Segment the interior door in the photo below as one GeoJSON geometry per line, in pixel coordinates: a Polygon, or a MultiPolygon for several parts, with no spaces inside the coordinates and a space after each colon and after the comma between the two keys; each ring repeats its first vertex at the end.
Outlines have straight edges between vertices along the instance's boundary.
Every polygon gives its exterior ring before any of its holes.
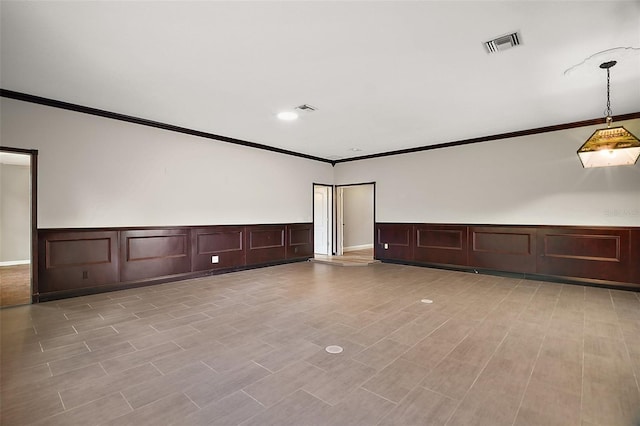
{"type": "Polygon", "coordinates": [[[32,231],[32,197],[31,193],[32,171],[31,154],[19,152],[19,150],[10,151],[0,150],[0,307],[14,306],[31,303],[32,290],[31,286],[32,278],[31,273],[32,231]]]}
{"type": "Polygon", "coordinates": [[[329,252],[328,248],[329,242],[328,234],[329,230],[328,199],[328,192],[329,188],[324,186],[314,186],[314,253],[327,255],[329,252]]]}

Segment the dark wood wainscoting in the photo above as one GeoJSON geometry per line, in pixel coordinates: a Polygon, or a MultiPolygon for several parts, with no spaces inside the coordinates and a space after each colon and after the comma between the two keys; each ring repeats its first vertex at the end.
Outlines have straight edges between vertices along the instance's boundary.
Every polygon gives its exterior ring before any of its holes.
{"type": "Polygon", "coordinates": [[[538,231],[538,242],[541,246],[537,267],[541,274],[568,276],[625,282],[631,280],[630,245],[630,231],[621,229],[576,229],[549,228],[538,231]]]}
{"type": "Polygon", "coordinates": [[[290,224],[287,229],[287,259],[295,259],[299,258],[306,259],[313,257],[314,251],[314,240],[313,227],[309,224],[290,224]]]}
{"type": "Polygon", "coordinates": [[[397,260],[412,259],[414,246],[413,239],[413,226],[409,224],[395,224],[391,225],[383,224],[377,224],[375,237],[376,241],[374,248],[376,258],[397,259],[397,260]]]}
{"type": "Polygon", "coordinates": [[[285,225],[266,225],[249,229],[246,236],[247,256],[247,262],[251,264],[259,264],[272,262],[278,259],[283,259],[286,257],[285,236],[285,225]]]}
{"type": "Polygon", "coordinates": [[[428,224],[377,223],[375,253],[377,259],[403,263],[472,269],[520,274],[534,278],[552,279],[571,282],[606,285],[640,290],[640,228],[624,227],[525,226],[505,225],[428,224]]]}
{"type": "Polygon", "coordinates": [[[443,264],[460,266],[468,264],[468,232],[467,227],[454,225],[436,225],[420,224],[415,226],[415,246],[414,250],[415,260],[419,262],[443,264]]]}
{"type": "Polygon", "coordinates": [[[246,257],[244,247],[244,242],[245,228],[240,226],[214,226],[210,227],[196,228],[192,230],[193,235],[192,242],[192,271],[206,271],[212,269],[220,269],[240,267],[246,265],[246,257]]]}
{"type": "Polygon", "coordinates": [[[53,232],[39,233],[38,259],[39,285],[39,293],[45,293],[66,290],[107,285],[119,281],[119,240],[117,231],[60,232],[53,232]]]}
{"type": "Polygon", "coordinates": [[[121,244],[121,281],[127,282],[186,273],[191,271],[191,250],[190,231],[187,227],[178,229],[146,230],[128,230],[120,232],[121,244]]]}
{"type": "Polygon", "coordinates": [[[535,228],[509,227],[484,227],[470,226],[469,230],[470,238],[469,265],[477,268],[499,270],[510,272],[536,273],[536,247],[535,228]]]}
{"type": "Polygon", "coordinates": [[[630,233],[630,251],[631,273],[631,283],[640,283],[640,229],[632,229],[630,233]]]}
{"type": "Polygon", "coordinates": [[[38,269],[40,277],[39,293],[34,295],[34,301],[41,301],[181,279],[213,273],[224,272],[294,261],[305,260],[313,256],[313,223],[298,223],[294,224],[260,225],[225,225],[181,227],[77,229],[42,229],[38,230],[39,246],[39,260],[38,269]]]}

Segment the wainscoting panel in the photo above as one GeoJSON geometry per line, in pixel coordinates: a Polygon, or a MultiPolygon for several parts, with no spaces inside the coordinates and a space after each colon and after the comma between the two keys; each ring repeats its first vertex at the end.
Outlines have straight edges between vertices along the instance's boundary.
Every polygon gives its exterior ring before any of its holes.
{"type": "Polygon", "coordinates": [[[50,292],[70,289],[99,286],[119,281],[118,254],[118,233],[113,231],[99,232],[71,232],[55,232],[39,233],[39,239],[38,256],[39,260],[38,271],[40,279],[39,286],[39,292],[50,292]]]}
{"type": "Polygon", "coordinates": [[[313,223],[295,223],[271,225],[224,225],[145,228],[53,229],[38,229],[38,271],[40,275],[40,287],[34,295],[34,301],[42,301],[163,282],[280,263],[305,260],[313,256],[313,223]]]}
{"type": "Polygon", "coordinates": [[[470,240],[469,265],[479,268],[499,270],[509,272],[536,273],[536,240],[534,228],[507,227],[477,227],[471,226],[469,230],[470,240]]]}
{"type": "Polygon", "coordinates": [[[480,269],[488,272],[521,274],[521,277],[609,286],[640,290],[640,227],[591,227],[528,225],[524,226],[510,225],[435,224],[376,223],[375,257],[380,260],[407,264],[459,268],[467,270],[480,269]],[[386,242],[388,249],[383,249],[386,242]]]}
{"type": "Polygon", "coordinates": [[[177,229],[129,230],[121,231],[121,281],[125,282],[185,273],[190,272],[191,268],[191,255],[190,230],[185,228],[175,228],[177,229]]]}
{"type": "Polygon", "coordinates": [[[204,271],[214,269],[222,269],[240,267],[246,264],[244,245],[244,227],[238,226],[211,226],[213,227],[197,228],[192,230],[193,239],[192,254],[192,271],[204,271]],[[218,263],[213,263],[212,257],[217,256],[218,263]]]}
{"type": "Polygon", "coordinates": [[[632,229],[630,232],[630,261],[631,265],[630,276],[629,282],[636,283],[640,283],[640,229],[632,229]]]}
{"type": "Polygon", "coordinates": [[[308,258],[313,256],[314,243],[313,224],[293,224],[291,225],[287,225],[287,240],[286,255],[287,259],[308,258]]]}
{"type": "Polygon", "coordinates": [[[630,230],[626,229],[598,228],[543,228],[538,231],[538,243],[540,247],[540,255],[537,262],[537,269],[539,273],[552,275],[626,282],[630,281],[633,274],[630,259],[630,230]]]}
{"type": "Polygon", "coordinates": [[[415,241],[414,258],[416,262],[451,265],[468,265],[467,255],[468,247],[467,226],[445,225],[415,225],[415,241]]]}
{"type": "Polygon", "coordinates": [[[255,225],[246,227],[246,231],[247,263],[254,265],[279,261],[286,259],[285,234],[285,225],[255,225]]]}
{"type": "Polygon", "coordinates": [[[375,242],[374,251],[377,259],[387,259],[413,261],[413,247],[414,249],[413,236],[414,233],[412,224],[401,224],[377,223],[375,229],[375,242]]]}

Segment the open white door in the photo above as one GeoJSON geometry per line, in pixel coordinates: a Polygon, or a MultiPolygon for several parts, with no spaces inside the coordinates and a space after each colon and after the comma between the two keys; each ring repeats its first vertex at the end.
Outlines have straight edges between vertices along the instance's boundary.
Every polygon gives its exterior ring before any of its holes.
{"type": "Polygon", "coordinates": [[[313,204],[314,208],[314,253],[326,255],[331,254],[330,245],[331,241],[330,234],[330,225],[331,187],[322,185],[314,185],[314,200],[313,204]]]}
{"type": "Polygon", "coordinates": [[[344,187],[337,187],[336,196],[336,224],[337,222],[336,231],[336,255],[340,256],[343,255],[344,239],[344,187]]]}

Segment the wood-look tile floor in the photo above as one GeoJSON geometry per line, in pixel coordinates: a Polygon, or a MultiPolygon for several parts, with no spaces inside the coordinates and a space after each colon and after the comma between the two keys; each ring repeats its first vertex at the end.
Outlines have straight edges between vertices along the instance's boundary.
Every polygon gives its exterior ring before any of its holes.
{"type": "Polygon", "coordinates": [[[361,250],[346,252],[342,256],[332,255],[314,254],[314,258],[310,260],[316,263],[320,263],[338,266],[368,266],[373,264],[380,263],[380,261],[374,259],[374,253],[373,249],[364,249],[361,250]]]}
{"type": "Polygon", "coordinates": [[[0,307],[14,306],[31,303],[31,279],[30,264],[24,264],[26,265],[4,266],[0,267],[0,307]]]}
{"type": "Polygon", "coordinates": [[[591,425],[635,425],[640,415],[640,299],[636,293],[385,264],[359,268],[341,268],[305,262],[1,310],[1,425],[169,425],[591,425]],[[342,345],[344,352],[332,355],[325,351],[326,345],[342,345]],[[423,298],[433,299],[433,304],[420,303],[423,298]]]}

